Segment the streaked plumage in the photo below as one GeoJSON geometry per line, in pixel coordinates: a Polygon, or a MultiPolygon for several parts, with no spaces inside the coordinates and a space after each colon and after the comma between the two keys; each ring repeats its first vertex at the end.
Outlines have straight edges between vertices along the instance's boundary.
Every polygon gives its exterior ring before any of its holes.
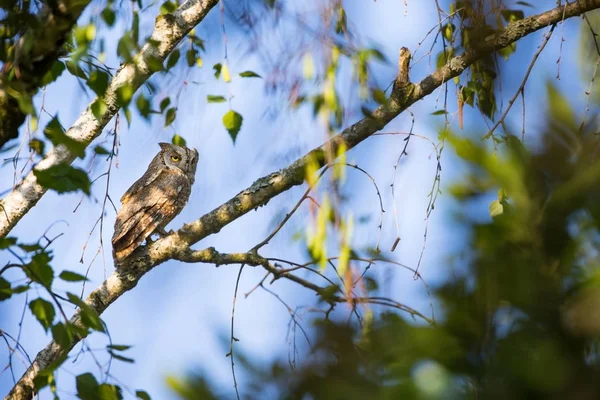
{"type": "Polygon", "coordinates": [[[188,201],[195,176],[198,159],[198,153],[195,149],[164,143],[159,143],[161,150],[153,159],[144,175],[128,189],[121,199],[122,206],[118,213],[112,240],[115,264],[119,264],[126,258],[149,237],[154,233],[161,232],[168,223],[181,211],[188,201]]]}

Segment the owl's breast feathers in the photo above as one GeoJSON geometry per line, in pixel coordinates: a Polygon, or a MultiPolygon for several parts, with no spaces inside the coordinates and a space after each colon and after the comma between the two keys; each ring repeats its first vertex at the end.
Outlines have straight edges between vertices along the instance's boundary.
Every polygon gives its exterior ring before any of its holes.
{"type": "Polygon", "coordinates": [[[112,240],[114,257],[117,264],[125,259],[151,235],[156,231],[164,228],[182,209],[188,201],[191,190],[189,179],[181,171],[170,169],[165,169],[151,177],[146,174],[135,183],[123,196],[121,200],[123,204],[118,213],[112,240]]]}

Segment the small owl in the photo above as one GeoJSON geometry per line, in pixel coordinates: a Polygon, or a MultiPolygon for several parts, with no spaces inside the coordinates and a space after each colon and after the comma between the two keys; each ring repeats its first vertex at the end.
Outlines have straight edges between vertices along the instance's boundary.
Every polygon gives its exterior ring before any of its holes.
{"type": "Polygon", "coordinates": [[[153,159],[143,176],[131,186],[121,198],[122,206],[117,216],[112,241],[115,264],[119,264],[147,239],[154,233],[165,235],[164,228],[175,216],[179,214],[188,201],[195,176],[198,159],[198,152],[194,149],[166,143],[159,143],[161,150],[153,159]]]}

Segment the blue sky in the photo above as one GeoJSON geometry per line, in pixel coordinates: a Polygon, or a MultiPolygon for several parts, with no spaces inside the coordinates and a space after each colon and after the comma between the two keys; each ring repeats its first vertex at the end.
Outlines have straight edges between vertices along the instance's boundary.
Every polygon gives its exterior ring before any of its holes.
{"type": "MultiPolygon", "coordinates": [[[[188,80],[201,82],[184,87],[174,128],[163,129],[160,117],[147,124],[136,113],[130,127],[121,119],[118,168],[113,168],[109,193],[115,201],[144,171],[162,141],[169,141],[175,130],[201,153],[196,182],[188,205],[169,227],[174,229],[205,214],[251,184],[257,178],[285,166],[326,139],[324,130],[307,109],[285,110],[275,117],[265,115],[265,110],[275,98],[265,94],[262,79],[235,79],[230,86],[233,108],[244,116],[244,125],[234,145],[222,126],[221,117],[227,110],[227,104],[206,104],[206,94],[226,94],[227,87],[213,78],[211,65],[222,60],[219,11],[215,8],[197,30],[199,36],[208,40],[203,68],[195,70],[188,80]]],[[[102,315],[114,343],[134,345],[124,354],[137,360],[135,365],[114,361],[110,372],[129,388],[146,390],[156,399],[172,397],[164,382],[166,375],[180,376],[198,367],[222,385],[225,396],[233,396],[230,366],[222,339],[229,329],[233,291],[238,267],[168,262],[153,270],[102,315]]],[[[65,233],[53,244],[55,276],[63,269],[84,272],[99,246],[98,230],[90,237],[82,265],[78,262],[89,233],[100,214],[105,182],[102,178],[93,187],[93,198],[85,198],[76,213],[72,212],[82,196],[47,193],[11,233],[24,241],[34,241],[50,227],[51,235],[65,233]]],[[[393,80],[398,49],[403,45],[413,50],[438,20],[433,0],[425,5],[415,1],[379,0],[375,2],[345,2],[348,20],[364,43],[378,46],[392,63],[373,68],[381,84],[393,80]]],[[[288,311],[270,294],[257,290],[247,298],[242,297],[264,275],[260,269],[246,268],[241,280],[236,316],[237,349],[258,360],[286,359],[289,346],[287,338],[288,311]]],[[[391,258],[415,267],[423,244],[425,209],[436,166],[435,155],[429,142],[412,138],[408,157],[401,163],[396,176],[397,204],[401,241],[391,258]]],[[[544,108],[545,80],[556,78],[557,58],[562,57],[559,87],[569,91],[575,104],[582,105],[587,84],[581,81],[577,64],[578,20],[572,20],[559,28],[537,63],[526,91],[528,141],[535,142],[535,129],[543,123],[536,112],[544,108]],[[561,52],[558,40],[565,38],[561,52]]],[[[388,251],[397,237],[390,188],[394,165],[404,143],[403,137],[377,136],[367,140],[349,153],[348,160],[367,170],[380,185],[385,209],[381,248],[388,251]]],[[[445,189],[430,220],[426,251],[420,271],[430,285],[441,281],[451,270],[446,258],[465,245],[464,229],[452,219],[456,204],[445,189]]],[[[236,252],[248,250],[268,234],[273,218],[290,208],[305,190],[298,186],[197,244],[196,248],[214,246],[221,252],[236,252]]],[[[344,189],[354,215],[372,215],[370,222],[355,229],[354,245],[362,248],[377,241],[378,201],[370,180],[350,169],[344,189]]],[[[65,126],[74,121],[91,99],[67,73],[45,91],[46,107],[51,113],[57,112],[65,126]]],[[[386,290],[396,300],[430,315],[430,303],[422,284],[405,271],[381,265],[373,272],[381,279],[393,274],[386,290]]],[[[525,68],[543,37],[540,32],[518,42],[518,53],[503,65],[502,97],[505,104],[520,84],[525,68]]],[[[304,256],[301,245],[290,238],[305,225],[307,208],[303,208],[262,254],[302,261],[304,256]]],[[[410,108],[415,116],[415,132],[435,140],[443,119],[430,113],[443,107],[443,94],[439,90],[410,108]]],[[[229,21],[227,25],[229,59],[234,73],[250,69],[266,76],[258,58],[247,53],[247,37],[229,21]]],[[[91,265],[87,294],[113,271],[110,243],[115,214],[109,207],[103,228],[104,253],[91,265]]],[[[93,358],[83,354],[74,363],[67,361],[57,381],[67,399],[74,391],[74,376],[91,370],[99,377],[93,358]]],[[[22,343],[32,358],[50,340],[27,309],[23,325],[22,343]]],[[[315,294],[288,282],[277,281],[270,287],[293,307],[313,304],[315,294]]],[[[23,295],[0,304],[0,328],[15,335],[25,300],[23,295]]],[[[445,188],[467,171],[447,147],[442,157],[442,183],[445,188]]],[[[481,136],[487,132],[486,122],[476,112],[466,111],[464,134],[481,136]]],[[[168,79],[158,76],[152,79],[159,86],[158,93],[173,94],[182,86],[181,74],[168,79]]],[[[412,69],[411,78],[416,82],[434,70],[435,56],[422,58],[412,69]]],[[[384,132],[407,132],[412,119],[406,112],[386,126],[384,132]]],[[[106,335],[93,334],[87,342],[101,360],[107,359],[103,348],[108,342],[106,335]]],[[[9,188],[14,171],[9,163],[0,169],[1,191],[9,188]]],[[[13,387],[9,371],[0,374],[0,395],[13,387]]],[[[521,108],[518,101],[508,121],[520,130],[521,108]]],[[[477,204],[472,212],[487,219],[487,203],[477,204]]],[[[56,289],[80,293],[80,286],[57,283],[56,289]]],[[[96,177],[107,169],[106,161],[97,162],[91,176],[96,177]]],[[[534,13],[553,7],[554,1],[541,1],[534,13]]],[[[449,112],[457,110],[451,88],[449,100],[449,112]]],[[[414,57],[418,59],[430,48],[428,41],[414,57]]],[[[146,28],[151,28],[152,12],[145,12],[146,28]]],[[[310,326],[311,313],[303,312],[305,326],[310,326]]],[[[345,127],[359,119],[358,113],[345,121],[345,127]]],[[[346,316],[349,310],[341,304],[337,315],[346,316]]],[[[108,65],[115,65],[114,52],[109,51],[108,65]]],[[[1,253],[0,265],[11,259],[7,253],[1,253]]],[[[0,361],[7,357],[7,349],[0,346],[0,361]]],[[[16,361],[16,373],[19,377],[24,367],[16,361]]],[[[238,371],[240,385],[244,386],[244,374],[238,371]]],[[[29,300],[45,294],[32,292],[29,300]]],[[[47,391],[40,398],[51,398],[47,391]]]]}

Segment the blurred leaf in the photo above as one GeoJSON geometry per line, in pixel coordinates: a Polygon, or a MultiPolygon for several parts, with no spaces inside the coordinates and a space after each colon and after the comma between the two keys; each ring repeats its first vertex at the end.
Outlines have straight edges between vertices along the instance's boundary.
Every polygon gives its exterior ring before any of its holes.
{"type": "Polygon", "coordinates": [[[44,170],[40,170],[34,169],[33,172],[37,180],[38,184],[45,188],[54,190],[59,193],[66,193],[81,190],[89,196],[91,183],[85,171],[66,164],[57,164],[59,165],[54,165],[44,170]]]}
{"type": "Polygon", "coordinates": [[[30,140],[29,145],[30,150],[34,151],[37,155],[43,156],[44,154],[45,147],[45,143],[38,139],[33,138],[35,139],[30,140]]]}
{"type": "Polygon", "coordinates": [[[88,78],[85,72],[79,66],[76,61],[71,60],[67,60],[66,63],[66,68],[70,74],[71,73],[74,76],[80,78],[84,80],[88,80],[88,78]]]}
{"type": "Polygon", "coordinates": [[[177,134],[174,134],[171,140],[171,143],[180,146],[186,146],[186,142],[184,138],[177,134]]]}
{"type": "Polygon", "coordinates": [[[105,400],[123,400],[122,391],[119,386],[103,383],[98,386],[98,399],[105,400]]]}
{"type": "Polygon", "coordinates": [[[77,395],[80,399],[85,400],[98,400],[102,399],[99,395],[98,383],[93,374],[89,373],[84,373],[76,377],[76,381],[77,395]]]}
{"type": "Polygon", "coordinates": [[[196,55],[197,53],[195,49],[191,48],[186,52],[186,56],[188,67],[193,67],[196,63],[196,55]]]}
{"type": "Polygon", "coordinates": [[[504,210],[503,206],[499,200],[495,200],[490,203],[489,208],[489,212],[491,217],[493,218],[498,216],[502,214],[504,210]]]}
{"type": "Polygon", "coordinates": [[[136,105],[138,110],[142,116],[146,119],[148,119],[152,111],[151,106],[149,101],[144,95],[140,93],[137,98],[136,101],[136,105]]]}
{"type": "Polygon", "coordinates": [[[224,96],[218,95],[207,95],[207,102],[210,103],[217,103],[226,102],[226,98],[224,96]]]}
{"type": "Polygon", "coordinates": [[[238,74],[242,77],[249,78],[260,78],[262,77],[258,74],[252,71],[245,71],[238,74]]]}
{"type": "Polygon", "coordinates": [[[142,400],[151,400],[151,398],[147,392],[142,390],[137,390],[136,393],[136,397],[142,400]]]}
{"type": "Polygon", "coordinates": [[[108,73],[98,69],[94,69],[90,74],[88,79],[87,84],[98,96],[103,96],[105,93],[108,86],[109,78],[108,73]]]}
{"type": "Polygon", "coordinates": [[[55,312],[54,307],[51,303],[41,298],[37,298],[29,303],[29,307],[31,311],[46,331],[51,327],[55,316],[55,312]]]}
{"type": "Polygon", "coordinates": [[[80,308],[81,321],[83,325],[87,327],[101,332],[105,332],[104,326],[97,312],[77,296],[71,293],[67,293],[67,297],[70,302],[76,305],[80,308]]]}
{"type": "Polygon", "coordinates": [[[171,101],[169,97],[165,97],[160,103],[160,111],[161,113],[170,105],[171,101]]]}
{"type": "Polygon", "coordinates": [[[57,80],[62,74],[66,68],[64,62],[57,60],[53,65],[51,69],[45,74],[41,81],[40,86],[45,86],[57,80]]]}
{"type": "Polygon", "coordinates": [[[53,117],[44,129],[44,135],[52,142],[55,147],[62,144],[71,152],[80,158],[84,158],[86,145],[85,143],[79,142],[73,139],[67,135],[61,125],[57,117],[53,117]]]}
{"type": "Polygon", "coordinates": [[[109,350],[109,353],[113,358],[118,360],[121,361],[129,363],[134,363],[135,361],[135,360],[131,358],[125,357],[114,352],[109,350]]]}
{"type": "Polygon", "coordinates": [[[374,89],[371,91],[372,97],[378,104],[383,105],[387,103],[387,96],[386,96],[384,91],[380,89],[374,89]]]}
{"type": "Polygon", "coordinates": [[[214,74],[215,78],[218,80],[221,74],[222,68],[222,64],[220,63],[218,63],[213,66],[214,74]]]}
{"type": "Polygon", "coordinates": [[[113,11],[107,6],[102,12],[101,14],[102,18],[109,27],[111,27],[114,25],[116,17],[114,11],[113,11]]]}
{"type": "Polygon", "coordinates": [[[98,145],[94,147],[94,150],[95,154],[102,155],[110,155],[111,153],[110,151],[103,147],[99,145],[98,145]]]}
{"type": "Polygon", "coordinates": [[[0,239],[0,250],[9,248],[11,246],[16,244],[17,243],[17,239],[14,237],[3,237],[1,238],[0,239]]]}
{"type": "Polygon", "coordinates": [[[172,107],[168,109],[165,116],[165,127],[170,126],[174,121],[176,117],[177,108],[172,107]]]}
{"type": "Polygon", "coordinates": [[[233,142],[235,142],[236,137],[242,126],[243,118],[240,114],[233,110],[229,110],[224,116],[223,119],[223,123],[229,134],[233,142]]]}
{"type": "Polygon", "coordinates": [[[75,272],[65,270],[64,272],[63,270],[59,276],[60,279],[71,282],[86,281],[90,280],[89,279],[82,275],[75,272]]]}
{"type": "Polygon", "coordinates": [[[99,98],[92,104],[91,108],[92,112],[95,117],[99,121],[103,119],[108,110],[106,103],[100,98],[99,98]]]}
{"type": "Polygon", "coordinates": [[[8,299],[12,296],[13,292],[11,288],[11,284],[6,280],[4,278],[0,277],[0,301],[3,301],[8,299]]]}
{"type": "Polygon", "coordinates": [[[230,82],[231,80],[231,75],[227,64],[223,64],[222,68],[221,69],[221,73],[223,77],[224,82],[230,82]]]}
{"type": "Polygon", "coordinates": [[[28,277],[33,281],[39,283],[48,288],[50,288],[54,278],[54,274],[53,270],[50,266],[49,263],[52,259],[51,255],[45,252],[41,252],[34,255],[31,260],[26,266],[24,270],[28,277]]]}
{"type": "Polygon", "coordinates": [[[56,323],[51,329],[53,339],[61,346],[66,349],[70,344],[72,340],[72,335],[70,331],[66,327],[63,323],[56,323]]]}
{"type": "Polygon", "coordinates": [[[177,10],[177,5],[173,2],[169,1],[165,1],[160,7],[160,14],[163,15],[167,14],[172,13],[177,10]]]}
{"type": "Polygon", "coordinates": [[[524,13],[522,10],[518,10],[504,9],[505,10],[501,10],[501,14],[504,19],[507,23],[516,22],[514,21],[522,20],[524,17],[524,13]]]}
{"type": "Polygon", "coordinates": [[[176,65],[180,57],[180,51],[177,49],[175,49],[170,55],[167,61],[166,68],[167,72],[169,70],[176,65]]]}
{"type": "Polygon", "coordinates": [[[129,349],[133,346],[127,345],[119,345],[111,344],[106,346],[109,349],[120,351],[124,351],[129,349]]]}

